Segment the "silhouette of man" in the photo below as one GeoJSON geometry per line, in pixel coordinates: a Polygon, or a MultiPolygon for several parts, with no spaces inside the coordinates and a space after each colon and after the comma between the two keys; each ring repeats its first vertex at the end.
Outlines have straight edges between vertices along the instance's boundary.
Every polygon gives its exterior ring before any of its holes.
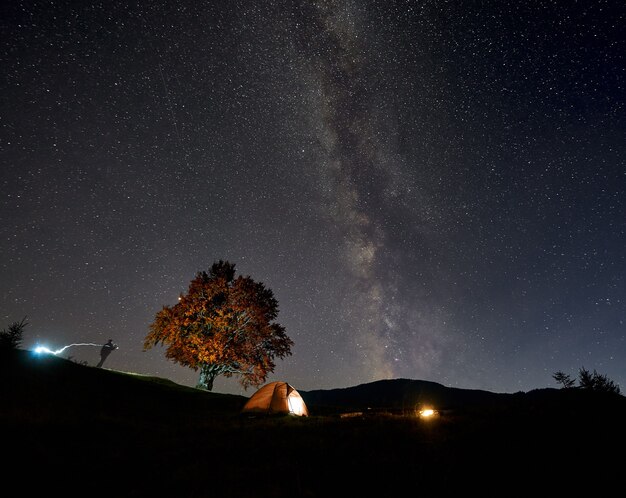
{"type": "Polygon", "coordinates": [[[113,343],[112,339],[109,339],[107,343],[102,346],[100,353],[101,358],[98,364],[97,365],[98,368],[102,367],[103,364],[106,359],[113,350],[118,349],[118,346],[114,343],[113,343]]]}

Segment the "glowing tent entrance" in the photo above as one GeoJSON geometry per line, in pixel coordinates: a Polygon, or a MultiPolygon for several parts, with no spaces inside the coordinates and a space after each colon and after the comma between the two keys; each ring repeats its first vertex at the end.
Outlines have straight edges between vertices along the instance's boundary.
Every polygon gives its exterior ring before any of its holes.
{"type": "Polygon", "coordinates": [[[279,414],[287,414],[301,416],[308,416],[308,410],[304,401],[296,389],[285,382],[272,382],[260,388],[256,393],[251,396],[242,409],[242,414],[266,414],[270,415],[279,414]]]}

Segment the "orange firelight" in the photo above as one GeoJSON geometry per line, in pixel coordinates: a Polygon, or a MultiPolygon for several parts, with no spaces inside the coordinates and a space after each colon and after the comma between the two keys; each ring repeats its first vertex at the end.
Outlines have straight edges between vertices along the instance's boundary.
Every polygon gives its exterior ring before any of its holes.
{"type": "Polygon", "coordinates": [[[425,408],[419,411],[419,417],[423,419],[429,419],[435,416],[437,413],[434,409],[430,408],[425,408]]]}

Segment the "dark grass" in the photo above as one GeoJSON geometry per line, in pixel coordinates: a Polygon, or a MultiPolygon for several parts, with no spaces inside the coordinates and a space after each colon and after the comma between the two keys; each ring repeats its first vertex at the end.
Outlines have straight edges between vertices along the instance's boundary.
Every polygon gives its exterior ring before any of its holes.
{"type": "MultiPolygon", "coordinates": [[[[247,398],[206,392],[163,381],[84,366],[53,357],[36,358],[26,351],[1,358],[2,483],[6,490],[17,489],[30,496],[51,492],[74,496],[268,497],[399,496],[477,494],[484,496],[517,496],[572,493],[578,495],[592,485],[594,496],[609,496],[609,490],[622,484],[624,441],[624,398],[572,391],[547,390],[480,407],[461,408],[426,422],[410,414],[377,412],[344,419],[327,409],[317,416],[315,406],[309,406],[312,416],[305,418],[283,417],[243,417],[239,413],[247,398]]],[[[22,496],[14,491],[3,496],[22,496]]]]}

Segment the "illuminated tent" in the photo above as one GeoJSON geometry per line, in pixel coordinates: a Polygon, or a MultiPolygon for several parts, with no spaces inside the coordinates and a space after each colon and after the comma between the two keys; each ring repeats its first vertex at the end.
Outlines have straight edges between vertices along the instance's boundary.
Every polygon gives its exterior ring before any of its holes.
{"type": "Polygon", "coordinates": [[[251,396],[242,409],[242,414],[265,414],[269,415],[280,414],[302,416],[308,416],[308,410],[304,401],[298,392],[292,386],[285,382],[272,382],[262,387],[255,393],[251,396]]]}

